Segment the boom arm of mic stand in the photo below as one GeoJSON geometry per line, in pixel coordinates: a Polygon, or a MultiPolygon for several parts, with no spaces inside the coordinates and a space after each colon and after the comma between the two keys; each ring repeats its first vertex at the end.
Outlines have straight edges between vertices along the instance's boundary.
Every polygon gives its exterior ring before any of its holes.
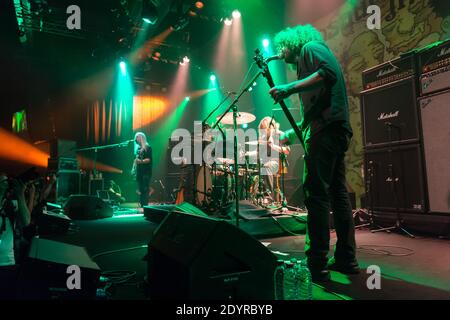
{"type": "Polygon", "coordinates": [[[220,107],[229,97],[232,93],[230,92],[228,92],[227,96],[214,108],[202,122],[202,125],[204,125],[208,119],[212,116],[213,113],[217,111],[220,107]]]}
{"type": "Polygon", "coordinates": [[[245,88],[244,88],[234,100],[227,109],[221,116],[212,128],[213,129],[217,127],[218,123],[220,123],[223,118],[237,103],[242,95],[249,90],[249,89],[257,79],[261,74],[262,76],[262,72],[258,72],[245,88]]]}

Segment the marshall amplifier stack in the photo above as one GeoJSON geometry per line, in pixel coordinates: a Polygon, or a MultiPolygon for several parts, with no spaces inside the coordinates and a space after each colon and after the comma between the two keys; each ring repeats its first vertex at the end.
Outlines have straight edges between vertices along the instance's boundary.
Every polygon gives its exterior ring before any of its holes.
{"type": "Polygon", "coordinates": [[[450,40],[414,51],[363,72],[363,85],[364,89],[361,93],[361,110],[363,129],[363,141],[365,153],[364,166],[366,180],[367,204],[371,209],[379,212],[426,213],[450,213],[450,40]]]}
{"type": "Polygon", "coordinates": [[[363,72],[363,85],[365,89],[361,94],[361,100],[363,131],[363,142],[365,150],[365,172],[368,204],[372,210],[396,212],[424,212],[426,207],[420,146],[419,121],[417,109],[417,99],[418,95],[416,58],[414,54],[409,55],[387,62],[363,72]]]}

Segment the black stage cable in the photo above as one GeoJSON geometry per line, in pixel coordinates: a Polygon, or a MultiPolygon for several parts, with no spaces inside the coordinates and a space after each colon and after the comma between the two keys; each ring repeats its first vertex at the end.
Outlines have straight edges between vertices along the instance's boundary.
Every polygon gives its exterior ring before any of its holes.
{"type": "Polygon", "coordinates": [[[100,256],[112,254],[120,252],[124,252],[128,251],[141,249],[148,248],[148,245],[141,245],[141,246],[126,248],[114,250],[102,252],[92,256],[91,259],[94,260],[98,257],[100,256]]]}
{"type": "Polygon", "coordinates": [[[104,280],[105,282],[117,285],[118,284],[123,284],[127,282],[135,277],[137,273],[135,271],[121,270],[114,270],[110,271],[107,271],[101,272],[101,276],[104,280]]]}
{"type": "Polygon", "coordinates": [[[359,245],[356,249],[362,250],[366,250],[378,252],[383,252],[386,254],[384,255],[392,256],[396,256],[400,257],[405,256],[409,256],[415,254],[415,250],[405,247],[389,245],[379,245],[365,244],[363,245],[359,245]],[[382,248],[393,248],[402,250],[409,251],[408,253],[391,253],[393,252],[387,250],[383,250],[382,248]],[[377,249],[377,248],[381,248],[381,249],[377,249]]]}
{"type": "Polygon", "coordinates": [[[270,216],[275,222],[283,231],[288,233],[289,234],[293,236],[301,236],[302,234],[295,233],[289,230],[282,225],[274,216],[270,216]]]}
{"type": "Polygon", "coordinates": [[[254,60],[251,65],[248,69],[246,74],[240,85],[240,86],[237,92],[239,93],[242,89],[245,84],[246,79],[247,81],[248,76],[252,70],[256,62],[254,60]]]}

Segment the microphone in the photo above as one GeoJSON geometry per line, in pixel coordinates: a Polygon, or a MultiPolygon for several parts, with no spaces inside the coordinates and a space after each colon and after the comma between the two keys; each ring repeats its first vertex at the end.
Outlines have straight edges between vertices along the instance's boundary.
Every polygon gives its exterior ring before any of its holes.
{"type": "Polygon", "coordinates": [[[134,142],[134,139],[129,139],[131,140],[129,140],[124,141],[118,144],[122,145],[127,145],[132,142],[134,142]]]}
{"type": "Polygon", "coordinates": [[[266,64],[267,63],[274,60],[279,60],[284,59],[284,55],[280,53],[281,54],[271,56],[265,59],[266,64]]]}

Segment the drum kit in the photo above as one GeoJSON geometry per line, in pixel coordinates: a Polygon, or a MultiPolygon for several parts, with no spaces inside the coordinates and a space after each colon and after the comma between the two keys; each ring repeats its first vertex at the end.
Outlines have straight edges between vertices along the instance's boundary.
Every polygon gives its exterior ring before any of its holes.
{"type": "MultiPolygon", "coordinates": [[[[208,212],[219,211],[223,208],[229,207],[238,196],[238,200],[248,200],[259,206],[276,208],[285,205],[285,201],[283,184],[279,183],[279,179],[283,180],[284,176],[285,170],[274,172],[275,186],[271,193],[261,174],[261,162],[258,156],[259,152],[259,147],[263,144],[267,144],[267,141],[261,140],[249,141],[239,145],[237,149],[238,157],[237,171],[234,158],[220,157],[213,158],[212,164],[204,164],[195,170],[194,193],[194,201],[197,206],[208,212]],[[239,184],[238,193],[236,194],[235,183],[239,184]],[[249,161],[249,159],[255,159],[258,161],[249,161]]],[[[256,118],[253,114],[244,112],[239,112],[236,118],[237,125],[248,124],[256,120],[256,118]]],[[[220,120],[221,125],[234,125],[233,112],[228,112],[220,120]]],[[[209,140],[205,143],[214,143],[214,141],[209,140]]],[[[281,165],[285,169],[287,166],[281,165]]],[[[232,153],[225,153],[228,155],[232,153]]]]}

